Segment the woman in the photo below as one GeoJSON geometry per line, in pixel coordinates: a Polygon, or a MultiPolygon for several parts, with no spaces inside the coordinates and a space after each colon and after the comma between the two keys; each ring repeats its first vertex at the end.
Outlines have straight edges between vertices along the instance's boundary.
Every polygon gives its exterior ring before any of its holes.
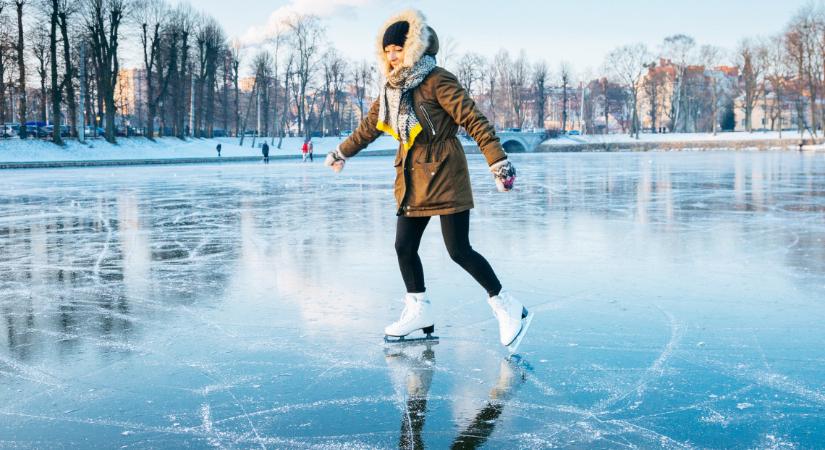
{"type": "Polygon", "coordinates": [[[488,261],[472,249],[469,240],[469,210],[474,206],[466,157],[456,134],[459,126],[464,127],[477,143],[488,164],[500,191],[510,191],[515,179],[515,171],[502,148],[494,130],[453,74],[436,65],[435,56],[438,50],[438,38],[419,11],[408,9],[387,21],[377,37],[379,65],[387,82],[355,132],[326,157],[325,164],[340,173],[345,163],[385,131],[401,142],[394,162],[396,177],[394,190],[398,217],[395,247],[402,276],[406,287],[405,306],[400,319],[384,329],[387,338],[401,338],[421,328],[429,337],[434,330],[434,317],[426,294],[422,264],[417,253],[422,235],[431,216],[440,216],[443,238],[451,258],[468,272],[489,293],[488,301],[498,319],[501,343],[514,353],[533,317],[525,307],[504,290],[488,261]]]}

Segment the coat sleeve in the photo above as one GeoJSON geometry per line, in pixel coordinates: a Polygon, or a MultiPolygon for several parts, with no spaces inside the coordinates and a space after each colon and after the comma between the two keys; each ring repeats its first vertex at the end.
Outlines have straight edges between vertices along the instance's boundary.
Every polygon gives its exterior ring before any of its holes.
{"type": "Polygon", "coordinates": [[[436,98],[441,106],[453,119],[459,125],[463,127],[477,143],[488,164],[492,165],[507,158],[495,131],[494,127],[477,107],[475,103],[454,75],[446,70],[440,70],[435,87],[436,98]]]}
{"type": "Polygon", "coordinates": [[[377,99],[372,104],[367,114],[360,123],[358,127],[353,134],[348,137],[345,141],[341,143],[339,147],[344,156],[348,158],[354,156],[378,138],[382,132],[376,128],[379,104],[377,99]]]}

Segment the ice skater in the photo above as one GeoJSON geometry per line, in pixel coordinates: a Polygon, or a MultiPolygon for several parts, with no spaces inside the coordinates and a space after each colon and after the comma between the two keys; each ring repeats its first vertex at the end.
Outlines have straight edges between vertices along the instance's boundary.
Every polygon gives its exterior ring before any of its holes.
{"type": "Polygon", "coordinates": [[[301,152],[302,150],[302,162],[306,162],[308,158],[309,158],[311,162],[311,145],[310,138],[306,138],[302,145],[301,152]]]}
{"type": "Polygon", "coordinates": [[[264,165],[269,163],[269,153],[270,149],[268,144],[265,141],[262,146],[262,151],[264,165]]]}
{"type": "Polygon", "coordinates": [[[453,74],[436,65],[438,38],[419,11],[407,10],[389,19],[379,32],[377,43],[379,65],[385,81],[376,100],[354,133],[326,156],[325,164],[340,172],[348,160],[386,131],[400,142],[394,162],[396,173],[394,192],[397,204],[397,224],[395,246],[402,277],[406,287],[405,306],[399,320],[384,328],[389,340],[402,339],[414,331],[422,330],[429,339],[434,331],[435,318],[426,291],[422,265],[418,251],[423,232],[432,216],[440,216],[442,235],[451,258],[463,268],[487,291],[489,303],[498,321],[501,343],[515,353],[532,319],[532,314],[517,300],[505,291],[488,261],[472,248],[469,241],[469,210],[474,207],[466,156],[456,135],[459,126],[464,127],[477,143],[492,173],[499,191],[509,191],[513,187],[516,171],[507,158],[494,129],[453,74]]]}
{"type": "Polygon", "coordinates": [[[222,144],[220,143],[218,143],[216,147],[217,155],[220,159],[221,156],[222,144]]]}

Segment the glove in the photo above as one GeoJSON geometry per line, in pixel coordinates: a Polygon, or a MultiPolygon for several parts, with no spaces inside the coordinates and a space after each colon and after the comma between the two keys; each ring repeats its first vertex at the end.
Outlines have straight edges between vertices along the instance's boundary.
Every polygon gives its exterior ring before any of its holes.
{"type": "Polygon", "coordinates": [[[506,159],[490,165],[490,171],[492,172],[499,192],[505,192],[509,191],[513,188],[516,177],[516,168],[506,159]]]}
{"type": "Polygon", "coordinates": [[[336,148],[334,151],[330,151],[325,158],[324,165],[330,167],[337,173],[344,169],[345,162],[347,158],[341,153],[340,148],[336,148]]]}

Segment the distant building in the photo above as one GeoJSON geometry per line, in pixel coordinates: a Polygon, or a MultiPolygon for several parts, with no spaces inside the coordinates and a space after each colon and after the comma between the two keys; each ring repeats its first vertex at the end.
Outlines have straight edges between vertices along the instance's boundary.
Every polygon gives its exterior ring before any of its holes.
{"type": "Polygon", "coordinates": [[[652,132],[683,131],[687,132],[710,131],[713,127],[713,89],[716,93],[717,120],[721,119],[721,112],[736,94],[738,84],[739,72],[738,67],[724,66],[709,68],[702,65],[690,65],[684,69],[684,79],[680,80],[680,68],[670,60],[661,58],[658,62],[649,66],[647,72],[638,83],[638,112],[642,130],[652,132]],[[678,99],[682,100],[677,106],[673,103],[678,99]],[[676,91],[681,88],[681,93],[676,91]]]}
{"type": "Polygon", "coordinates": [[[118,122],[122,122],[124,119],[129,121],[132,126],[142,127],[146,116],[145,112],[147,97],[147,92],[146,71],[143,69],[133,69],[121,69],[118,73],[118,77],[117,84],[115,88],[115,103],[117,110],[118,122]]]}
{"type": "Polygon", "coordinates": [[[244,93],[250,93],[253,91],[255,84],[255,79],[254,75],[249,77],[243,77],[238,80],[238,86],[240,91],[244,93]]]}

